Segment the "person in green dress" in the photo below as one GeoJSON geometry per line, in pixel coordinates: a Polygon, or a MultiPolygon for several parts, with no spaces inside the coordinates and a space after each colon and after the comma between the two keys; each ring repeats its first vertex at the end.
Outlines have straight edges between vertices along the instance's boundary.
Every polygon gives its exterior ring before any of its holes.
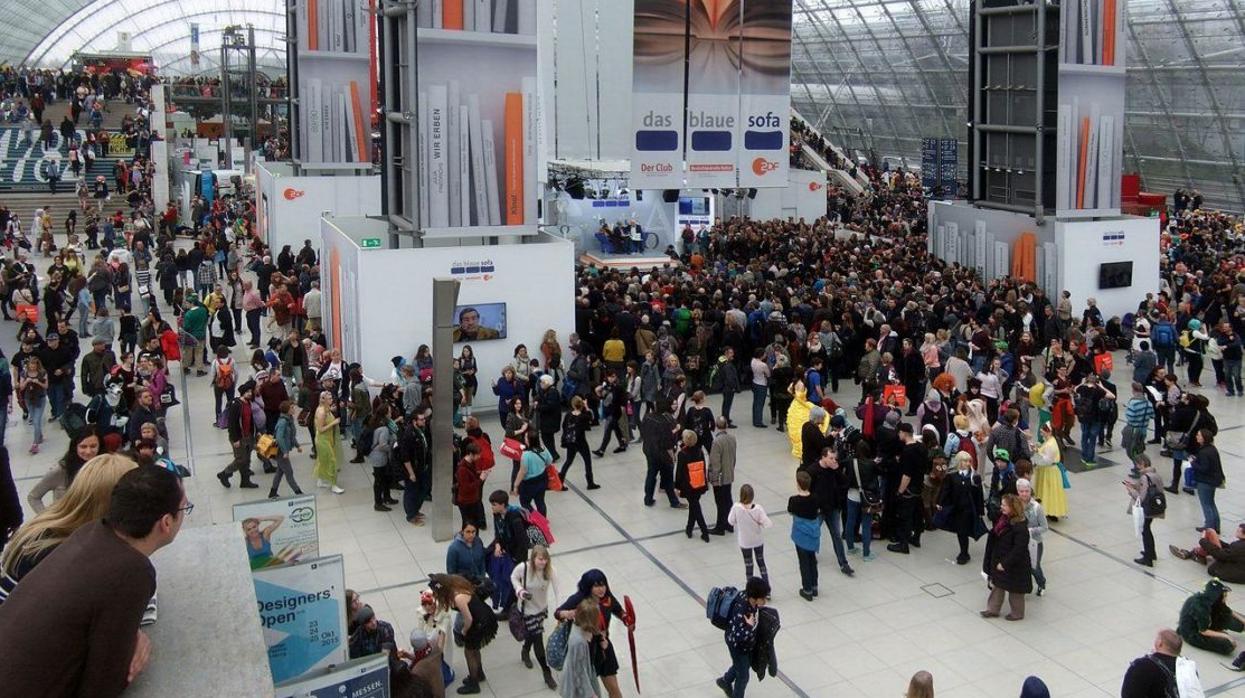
{"type": "Polygon", "coordinates": [[[322,488],[330,488],[334,494],[340,494],[345,491],[337,485],[339,455],[339,443],[338,428],[341,420],[333,411],[334,399],[328,391],[321,391],[319,399],[319,403],[314,416],[316,452],[316,465],[314,471],[318,486],[322,488]]]}

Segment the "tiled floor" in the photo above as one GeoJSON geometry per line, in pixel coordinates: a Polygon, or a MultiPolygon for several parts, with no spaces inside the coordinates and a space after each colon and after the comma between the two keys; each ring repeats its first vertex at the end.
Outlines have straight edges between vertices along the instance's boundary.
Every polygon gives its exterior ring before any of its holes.
{"type": "MultiPolygon", "coordinates": [[[[1156,628],[1174,625],[1183,598],[1206,580],[1204,567],[1167,556],[1167,544],[1191,545],[1201,518],[1194,496],[1173,496],[1166,520],[1154,525],[1161,558],[1152,573],[1131,563],[1138,550],[1120,481],[1126,469],[1118,466],[1071,476],[1070,516],[1054,525],[1045,545],[1046,596],[1028,598],[1027,619],[1019,624],[978,618],[987,593],[976,564],[983,544],[973,545],[974,565],[955,566],[955,538],[938,532],[923,537],[923,548],[908,557],[881,552],[874,563],[855,558],[856,578],[839,575],[827,540],[823,541],[821,597],[811,604],[796,596],[798,573],[785,514],[778,515],[767,539],[769,569],[784,627],[777,636],[780,676],[750,684],[749,696],[897,697],[914,671],[932,671],[939,698],[1002,698],[1017,695],[1026,675],[1040,675],[1058,698],[1114,697],[1129,660],[1148,651],[1156,628]]],[[[706,622],[700,602],[711,586],[743,582],[742,561],[733,537],[715,538],[708,544],[683,537],[684,512],[642,506],[643,458],[638,448],[600,460],[594,469],[603,489],[586,493],[580,467],[571,472],[572,492],[549,494],[550,517],[558,539],[553,558],[564,597],[584,570],[597,566],[607,573],[617,594],[629,594],[637,606],[640,679],[644,696],[717,696],[713,681],[729,664],[721,633],[706,622]]],[[[345,556],[347,582],[404,638],[410,628],[427,574],[443,568],[445,545],[432,542],[429,529],[410,527],[398,510],[386,515],[372,511],[368,469],[343,463],[343,496],[319,493],[321,550],[345,556]]],[[[173,409],[168,421],[175,456],[195,469],[187,491],[196,508],[189,525],[210,525],[231,520],[231,505],[263,496],[264,491],[223,490],[211,475],[230,459],[226,436],[211,425],[211,391],[206,379],[192,379],[183,399],[186,407],[173,409]]],[[[751,482],[762,506],[781,513],[792,488],[793,465],[785,434],[743,426],[740,430],[736,486],[751,482]]],[[[1244,519],[1245,402],[1207,390],[1222,431],[1219,441],[1230,483],[1218,501],[1227,528],[1244,519]]],[[[516,644],[503,632],[485,651],[486,692],[498,696],[547,695],[538,672],[523,669],[516,644]]],[[[7,438],[22,495],[62,453],[67,441],[59,428],[50,428],[47,447],[38,456],[26,456],[30,427],[20,424],[10,427],[7,438]]],[[[1197,660],[1208,695],[1245,696],[1245,680],[1221,666],[1221,658],[1192,648],[1187,654],[1197,660]]],[[[315,492],[311,458],[296,456],[297,478],[315,492]]],[[[6,323],[0,344],[12,356],[14,326],[6,323]]],[[[630,669],[625,667],[621,680],[625,695],[635,694],[630,669]]],[[[620,662],[630,665],[624,636],[618,635],[620,662]]],[[[453,657],[460,676],[465,668],[460,652],[453,657]]],[[[497,434],[495,414],[484,427],[497,434]]]]}

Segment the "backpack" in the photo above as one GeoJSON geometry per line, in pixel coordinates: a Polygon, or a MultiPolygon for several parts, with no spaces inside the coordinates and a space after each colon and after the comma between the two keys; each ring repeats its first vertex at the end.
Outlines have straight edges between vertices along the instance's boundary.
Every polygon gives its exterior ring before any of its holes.
{"type": "Polygon", "coordinates": [[[1147,478],[1148,485],[1141,498],[1140,505],[1146,517],[1152,518],[1164,516],[1167,506],[1165,494],[1152,479],[1147,478]]]}
{"type": "Polygon", "coordinates": [[[963,452],[970,455],[973,468],[976,469],[977,461],[977,449],[971,434],[967,437],[960,437],[957,431],[958,444],[955,453],[963,452]]]}
{"type": "Polygon", "coordinates": [[[541,545],[546,546],[554,544],[556,540],[553,535],[547,518],[536,510],[522,510],[526,532],[530,545],[541,545]]]}
{"type": "Polygon", "coordinates": [[[733,586],[711,587],[706,602],[706,616],[713,626],[722,630],[729,630],[733,610],[736,602],[742,598],[741,592],[733,586]]]}
{"type": "Polygon", "coordinates": [[[236,381],[236,375],[234,371],[234,365],[232,361],[222,362],[218,360],[216,366],[215,386],[223,390],[227,390],[233,387],[236,381]]]}
{"type": "Polygon", "coordinates": [[[693,490],[704,490],[707,486],[705,461],[701,460],[689,462],[687,466],[688,474],[688,485],[693,490]]]}
{"type": "Polygon", "coordinates": [[[367,456],[372,452],[374,445],[375,429],[365,428],[360,431],[359,437],[356,440],[356,448],[358,456],[367,456]]]}
{"type": "Polygon", "coordinates": [[[1105,371],[1109,373],[1113,373],[1113,358],[1111,354],[1106,352],[1095,355],[1094,362],[1095,371],[1100,375],[1105,371]]]}
{"type": "Polygon", "coordinates": [[[70,438],[74,438],[87,424],[87,407],[79,403],[70,403],[65,409],[59,420],[60,424],[70,438]]]}
{"type": "Polygon", "coordinates": [[[831,339],[828,348],[828,356],[831,362],[837,362],[841,360],[844,352],[843,347],[843,341],[834,333],[830,334],[831,339]]]}
{"type": "Polygon", "coordinates": [[[1165,322],[1155,324],[1152,329],[1151,336],[1155,348],[1168,348],[1173,346],[1175,342],[1174,329],[1171,324],[1165,322]]]}

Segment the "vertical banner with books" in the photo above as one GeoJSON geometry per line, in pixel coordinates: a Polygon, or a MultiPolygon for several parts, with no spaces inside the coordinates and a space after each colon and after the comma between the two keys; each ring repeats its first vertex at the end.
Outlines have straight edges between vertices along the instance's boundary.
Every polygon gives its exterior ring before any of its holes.
{"type": "Polygon", "coordinates": [[[197,69],[200,64],[200,26],[196,23],[190,23],[190,50],[189,61],[192,68],[197,69]]]}
{"type": "Polygon", "coordinates": [[[784,187],[788,185],[791,66],[792,6],[791,0],[742,0],[743,4],[740,98],[743,137],[739,152],[739,188],[784,187]]]}
{"type": "Polygon", "coordinates": [[[233,520],[242,524],[251,570],[285,564],[319,556],[316,499],[314,495],[298,495],[286,498],[237,504],[233,505],[233,520]]]}
{"type": "Polygon", "coordinates": [[[341,554],[291,564],[254,570],[253,577],[258,607],[274,683],[285,682],[345,661],[348,657],[345,609],[344,566],[341,554]]]}
{"type": "Polygon", "coordinates": [[[633,148],[629,186],[635,189],[679,189],[683,183],[683,125],[686,100],[684,74],[689,4],[686,0],[635,0],[633,88],[633,148]]]}
{"type": "Polygon", "coordinates": [[[691,22],[688,45],[689,75],[686,103],[686,146],[686,188],[737,187],[737,144],[739,140],[740,94],[740,70],[742,39],[742,0],[729,0],[718,2],[700,0],[690,3],[691,22]]]}

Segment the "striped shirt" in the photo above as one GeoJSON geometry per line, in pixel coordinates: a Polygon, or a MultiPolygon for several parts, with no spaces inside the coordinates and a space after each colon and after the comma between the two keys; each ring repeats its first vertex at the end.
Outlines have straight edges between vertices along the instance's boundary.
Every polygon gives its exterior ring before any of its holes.
{"type": "Polygon", "coordinates": [[[1150,420],[1154,418],[1155,413],[1152,405],[1145,397],[1135,396],[1126,404],[1125,419],[1126,424],[1136,429],[1146,429],[1150,420]]]}

